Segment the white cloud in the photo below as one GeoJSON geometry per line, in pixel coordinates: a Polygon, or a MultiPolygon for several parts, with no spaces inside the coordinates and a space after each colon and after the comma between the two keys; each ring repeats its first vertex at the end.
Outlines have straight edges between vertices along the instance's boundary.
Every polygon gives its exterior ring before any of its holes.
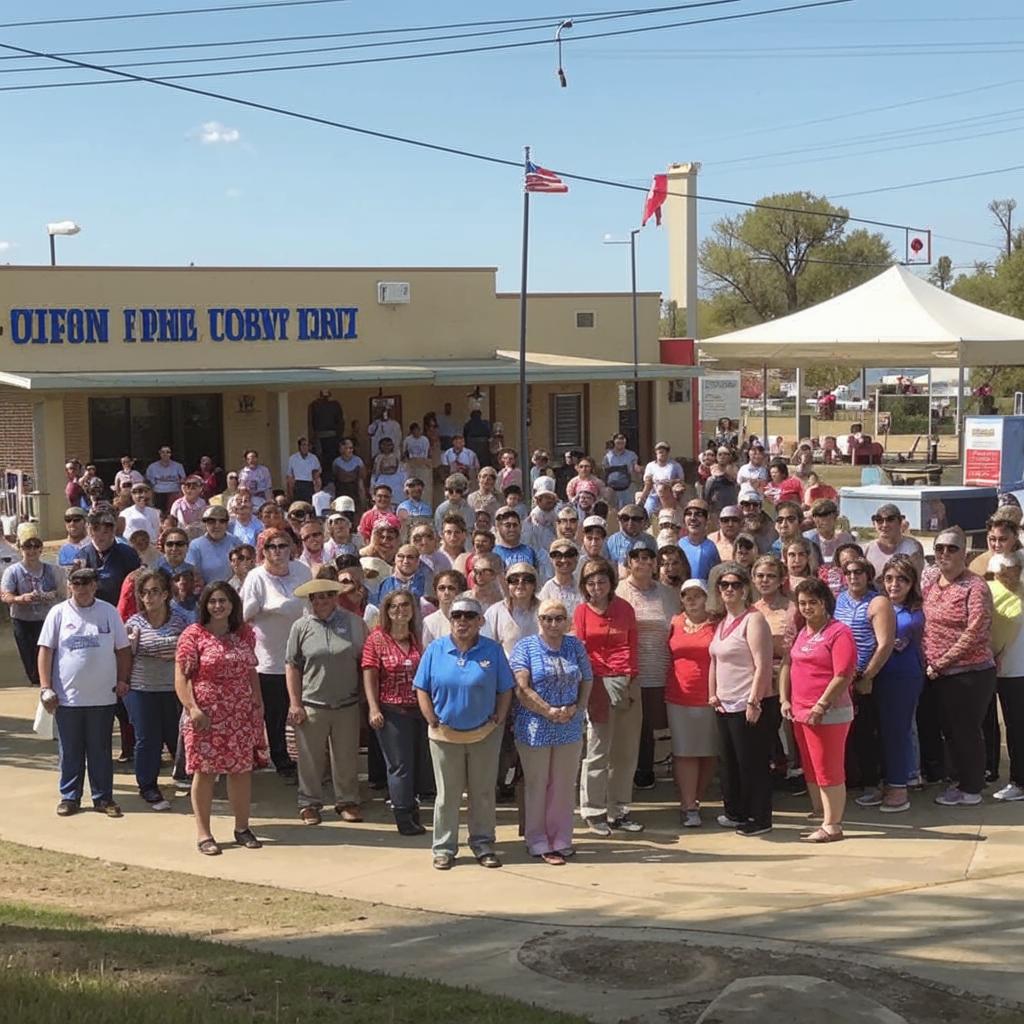
{"type": "Polygon", "coordinates": [[[9,241],[0,240],[0,252],[6,252],[11,250],[15,247],[16,243],[9,241]]]}
{"type": "Polygon", "coordinates": [[[192,133],[204,145],[231,144],[239,142],[241,138],[241,132],[236,128],[230,128],[217,121],[210,121],[204,123],[192,133]]]}

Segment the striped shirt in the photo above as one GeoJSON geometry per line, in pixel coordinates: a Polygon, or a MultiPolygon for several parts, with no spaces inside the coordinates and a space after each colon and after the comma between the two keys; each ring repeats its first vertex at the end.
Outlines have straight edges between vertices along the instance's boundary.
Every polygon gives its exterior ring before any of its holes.
{"type": "Polygon", "coordinates": [[[857,670],[861,671],[866,667],[877,647],[877,639],[868,612],[871,601],[878,596],[876,592],[869,590],[859,599],[851,596],[846,589],[837,594],[834,616],[836,620],[848,626],[853,634],[857,651],[857,670]]]}

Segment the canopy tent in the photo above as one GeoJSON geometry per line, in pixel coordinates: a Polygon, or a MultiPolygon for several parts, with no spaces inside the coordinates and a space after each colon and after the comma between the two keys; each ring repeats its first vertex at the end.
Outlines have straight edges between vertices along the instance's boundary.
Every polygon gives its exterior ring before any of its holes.
{"type": "Polygon", "coordinates": [[[1024,365],[1024,321],[964,301],[924,281],[905,267],[893,266],[860,286],[797,313],[699,342],[700,357],[716,369],[768,367],[779,368],[805,368],[816,362],[864,367],[1024,365]]]}

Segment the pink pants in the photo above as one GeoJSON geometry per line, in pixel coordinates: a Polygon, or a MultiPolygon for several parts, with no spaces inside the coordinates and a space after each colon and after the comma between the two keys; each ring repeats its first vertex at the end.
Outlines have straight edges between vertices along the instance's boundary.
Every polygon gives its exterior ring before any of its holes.
{"type": "Polygon", "coordinates": [[[575,787],[580,761],[582,741],[568,744],[542,747],[531,747],[517,742],[517,748],[524,778],[525,836],[528,852],[532,855],[569,850],[572,846],[573,822],[575,802],[575,787]]]}
{"type": "Polygon", "coordinates": [[[851,726],[851,722],[814,726],[794,720],[793,725],[794,735],[800,752],[805,781],[827,787],[845,784],[845,752],[847,736],[851,726]]]}

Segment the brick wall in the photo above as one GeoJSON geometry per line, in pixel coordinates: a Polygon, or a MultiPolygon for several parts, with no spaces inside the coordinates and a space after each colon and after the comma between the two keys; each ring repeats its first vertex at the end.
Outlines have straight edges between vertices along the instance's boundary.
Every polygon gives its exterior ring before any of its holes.
{"type": "Polygon", "coordinates": [[[92,458],[87,396],[78,394],[65,394],[64,401],[65,434],[64,438],[65,456],[66,461],[77,458],[86,463],[92,458]]]}
{"type": "Polygon", "coordinates": [[[13,392],[0,390],[0,454],[0,469],[15,468],[34,476],[33,414],[31,401],[13,392]]]}

